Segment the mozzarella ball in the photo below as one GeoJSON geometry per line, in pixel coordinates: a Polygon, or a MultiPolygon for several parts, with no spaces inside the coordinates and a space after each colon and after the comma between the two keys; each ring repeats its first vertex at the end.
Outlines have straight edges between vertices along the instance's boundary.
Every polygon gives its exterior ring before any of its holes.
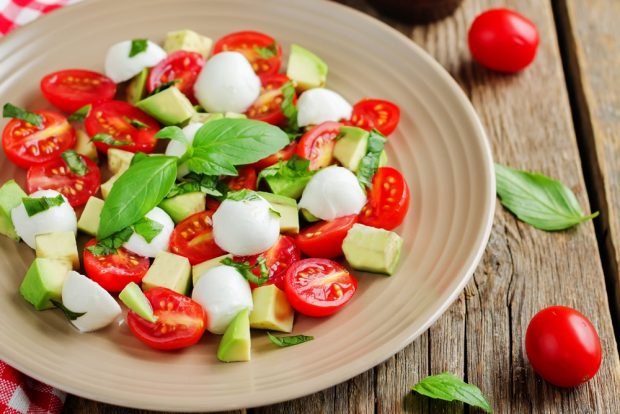
{"type": "Polygon", "coordinates": [[[131,48],[132,41],[128,40],[113,44],[108,50],[105,60],[105,72],[107,76],[117,83],[127,81],[139,73],[145,68],[153,67],[166,58],[167,54],[161,47],[151,41],[147,41],[147,49],[131,57],[129,56],[131,48]]]}
{"type": "Polygon", "coordinates": [[[72,312],[85,314],[70,322],[81,332],[90,332],[105,327],[114,321],[121,313],[121,309],[119,305],[111,295],[97,283],[85,276],[75,271],[70,271],[64,283],[62,291],[62,302],[64,306],[72,312]]]}
{"type": "MultiPolygon", "coordinates": [[[[171,140],[168,145],[165,151],[165,155],[172,156],[181,157],[185,154],[187,150],[187,146],[183,143],[176,140],[171,140]]],[[[200,123],[190,123],[182,129],[184,135],[190,145],[192,144],[195,137],[196,133],[204,124],[200,123]]],[[[177,166],[177,178],[182,178],[190,172],[187,166],[187,163],[183,163],[177,166]]]]}
{"type": "Polygon", "coordinates": [[[229,266],[222,265],[210,269],[202,274],[195,287],[192,294],[192,299],[200,304],[206,312],[208,317],[208,325],[207,329],[211,332],[217,334],[222,334],[235,316],[241,311],[245,309],[252,310],[253,306],[252,295],[248,281],[234,268],[229,266]]]}
{"type": "Polygon", "coordinates": [[[331,166],[317,172],[311,179],[305,188],[298,206],[307,210],[313,215],[323,220],[333,220],[340,217],[354,214],[358,214],[366,203],[366,196],[357,178],[351,171],[346,168],[338,166],[331,166]]]}
{"type": "Polygon", "coordinates": [[[208,112],[231,112],[242,113],[246,111],[258,97],[260,93],[261,82],[248,61],[240,52],[223,52],[215,55],[208,60],[201,71],[194,86],[194,93],[201,106],[208,112]]]}
{"type": "Polygon", "coordinates": [[[352,112],[352,106],[339,94],[331,90],[323,88],[313,88],[302,93],[299,98],[297,103],[298,113],[298,122],[299,126],[317,125],[327,121],[338,121],[342,119],[350,119],[352,112]]]}
{"type": "MultiPolygon", "coordinates": [[[[64,201],[61,205],[52,207],[29,217],[23,203],[22,203],[11,210],[11,218],[17,234],[27,245],[34,249],[36,235],[54,232],[72,231],[73,233],[77,233],[77,220],[75,212],[64,196],[63,197],[64,201]]],[[[28,195],[32,198],[42,198],[40,197],[53,198],[61,194],[53,190],[40,190],[28,195]]]]}
{"type": "Polygon", "coordinates": [[[269,203],[259,195],[255,199],[250,200],[234,201],[229,199],[224,200],[212,217],[213,223],[213,234],[216,244],[224,250],[234,255],[244,256],[257,254],[267,250],[275,244],[279,237],[280,228],[278,216],[274,214],[269,203]]]}
{"type": "Polygon", "coordinates": [[[170,236],[174,228],[174,223],[168,214],[159,207],[155,207],[144,216],[162,225],[163,227],[161,231],[149,243],[140,235],[135,232],[132,234],[128,241],[123,244],[124,248],[138,255],[145,257],[154,257],[162,251],[167,251],[168,249],[170,236]]]}

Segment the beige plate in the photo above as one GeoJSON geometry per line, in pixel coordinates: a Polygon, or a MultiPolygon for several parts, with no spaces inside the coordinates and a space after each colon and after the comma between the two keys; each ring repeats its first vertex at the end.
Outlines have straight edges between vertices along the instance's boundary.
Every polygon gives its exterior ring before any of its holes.
{"type": "MultiPolygon", "coordinates": [[[[58,11],[0,41],[0,103],[9,102],[30,108],[46,106],[37,87],[42,76],[53,70],[77,67],[101,70],[107,47],[116,41],[146,37],[160,42],[168,31],[187,27],[216,38],[229,32],[250,29],[267,32],[283,43],[285,52],[293,41],[319,53],[329,64],[329,85],[353,102],[364,97],[380,97],[396,102],[402,109],[401,125],[389,141],[390,164],[400,169],[408,180],[412,195],[408,217],[398,231],[406,239],[400,268],[393,277],[359,274],[359,293],[342,312],[326,319],[298,318],[294,332],[315,335],[315,341],[283,350],[270,345],[263,332],[254,333],[252,362],[225,364],[215,360],[218,337],[207,334],[200,344],[182,352],[164,353],[150,350],[137,341],[122,324],[97,333],[80,335],[56,311],[36,312],[18,295],[18,286],[34,254],[28,247],[1,237],[0,320],[0,357],[24,372],[76,395],[119,405],[162,410],[219,410],[264,405],[312,393],[350,378],[382,362],[414,340],[442,314],[464,288],[480,258],[490,233],[495,203],[493,166],[489,146],[478,118],[461,89],[436,62],[412,42],[380,22],[338,4],[315,0],[176,0],[94,0],[58,11]]],[[[16,176],[23,184],[24,174],[2,158],[1,181],[16,176]]]]}

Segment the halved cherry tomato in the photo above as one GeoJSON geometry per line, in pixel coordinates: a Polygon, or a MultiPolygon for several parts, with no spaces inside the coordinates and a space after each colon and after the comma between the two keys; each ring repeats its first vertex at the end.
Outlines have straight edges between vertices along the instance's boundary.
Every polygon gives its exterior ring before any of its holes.
{"type": "Polygon", "coordinates": [[[400,120],[400,108],[396,105],[386,100],[372,99],[364,99],[354,104],[350,124],[359,127],[369,131],[373,129],[379,130],[383,135],[387,136],[395,130],[400,120]]]}
{"type": "Polygon", "coordinates": [[[153,92],[156,88],[162,84],[175,80],[179,81],[175,86],[193,102],[196,102],[193,90],[194,84],[203,66],[205,61],[203,57],[200,53],[180,50],[172,53],[165,59],[150,70],[147,82],[147,88],[149,93],[153,92]]]}
{"type": "Polygon", "coordinates": [[[201,305],[188,297],[166,288],[156,287],[144,292],[151,305],[157,321],[153,323],[142,318],[132,311],[127,313],[127,322],[131,331],[140,341],[153,348],[160,350],[173,350],[188,347],[195,344],[201,339],[207,325],[208,317],[201,305]]]}
{"type": "Polygon", "coordinates": [[[71,113],[88,104],[96,104],[112,100],[116,92],[116,85],[113,80],[102,74],[90,70],[74,69],[69,69],[50,73],[42,78],[40,85],[43,94],[49,102],[58,108],[66,112],[71,113]]]}
{"type": "Polygon", "coordinates": [[[342,244],[348,232],[358,219],[358,215],[349,215],[331,221],[321,222],[313,225],[305,229],[297,236],[296,240],[299,247],[304,254],[311,257],[332,258],[343,255],[342,244]]]}
{"type": "Polygon", "coordinates": [[[234,191],[238,191],[244,189],[252,190],[256,190],[257,176],[256,170],[251,166],[244,166],[238,169],[238,175],[230,178],[225,181],[230,190],[234,191]]]}
{"type": "Polygon", "coordinates": [[[353,296],[357,288],[357,281],[345,268],[336,262],[328,259],[311,258],[299,261],[292,265],[287,272],[285,278],[285,292],[291,306],[297,311],[307,316],[318,317],[331,315],[341,309],[353,296]]]}
{"type": "Polygon", "coordinates": [[[178,224],[173,231],[170,238],[170,251],[181,256],[187,257],[192,265],[197,264],[224,254],[226,253],[217,246],[214,240],[212,230],[212,219],[213,211],[203,211],[190,216],[178,224]]]}
{"type": "Polygon", "coordinates": [[[282,110],[283,97],[281,87],[290,80],[286,75],[278,74],[261,76],[261,94],[246,112],[247,117],[269,123],[277,126],[283,124],[286,120],[282,110]]]}
{"type": "Polygon", "coordinates": [[[335,139],[338,136],[341,126],[339,122],[328,121],[315,126],[304,134],[300,140],[296,150],[298,156],[305,159],[310,160],[309,170],[315,170],[327,166],[332,162],[335,139]]]}
{"type": "MultiPolygon", "coordinates": [[[[281,290],[285,290],[284,277],[289,267],[301,259],[300,251],[294,240],[288,236],[281,235],[276,243],[267,251],[258,255],[233,257],[236,262],[247,262],[252,265],[256,264],[259,257],[264,257],[267,266],[269,270],[269,280],[264,284],[274,284],[281,290]]],[[[252,271],[258,276],[261,274],[259,268],[252,271]]],[[[250,283],[252,289],[258,286],[250,283]]]]}
{"type": "Polygon", "coordinates": [[[281,160],[287,161],[292,158],[296,151],[297,143],[293,142],[274,154],[267,157],[251,165],[259,171],[270,166],[275,164],[281,160]]]}
{"type": "Polygon", "coordinates": [[[96,193],[100,185],[101,177],[99,168],[95,163],[85,156],[80,156],[87,167],[87,174],[80,176],[71,171],[62,158],[59,158],[40,165],[36,165],[29,168],[26,178],[27,189],[28,193],[43,189],[50,189],[55,190],[63,194],[68,200],[72,207],[78,207],[83,205],[87,202],[88,198],[96,193]]]}
{"type": "MultiPolygon", "coordinates": [[[[110,101],[105,103],[93,106],[85,121],[86,130],[90,137],[94,136],[98,133],[104,133],[112,136],[115,140],[128,143],[129,144],[113,146],[117,148],[132,152],[142,152],[149,153],[153,151],[157,140],[154,136],[159,130],[159,125],[157,121],[142,111],[123,101],[110,101]],[[132,125],[133,121],[146,125],[147,126],[132,125]]],[[[102,142],[95,142],[95,145],[99,151],[106,153],[111,146],[102,142]]]]}
{"type": "Polygon", "coordinates": [[[2,132],[2,145],[7,158],[16,165],[22,168],[27,168],[33,165],[42,164],[59,157],[61,153],[75,146],[76,138],[74,129],[63,115],[55,112],[44,110],[32,111],[43,117],[43,124],[40,128],[23,120],[15,118],[9,121],[2,132]]]}
{"type": "Polygon", "coordinates": [[[234,51],[242,53],[248,60],[251,64],[255,72],[260,75],[276,74],[280,68],[282,55],[282,50],[280,45],[271,37],[263,33],[252,31],[242,31],[229,34],[219,39],[215,44],[213,48],[213,55],[225,51],[234,51]]]}
{"type": "Polygon", "coordinates": [[[131,282],[139,284],[145,275],[149,268],[150,262],[148,258],[137,255],[121,247],[117,251],[117,253],[105,256],[97,256],[90,252],[87,248],[96,244],[98,240],[92,239],[86,244],[83,255],[83,264],[86,274],[105,289],[110,292],[116,293],[124,289],[125,286],[131,282]]]}
{"type": "Polygon", "coordinates": [[[374,177],[372,183],[372,187],[368,195],[368,201],[360,213],[359,218],[359,222],[366,225],[391,230],[399,226],[403,221],[409,208],[410,196],[409,189],[406,181],[399,171],[391,167],[380,167],[374,177]]]}

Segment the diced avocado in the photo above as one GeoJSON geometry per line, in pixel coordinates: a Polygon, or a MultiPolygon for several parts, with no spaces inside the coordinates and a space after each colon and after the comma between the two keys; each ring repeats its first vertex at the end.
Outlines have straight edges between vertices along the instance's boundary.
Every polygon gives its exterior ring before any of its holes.
{"type": "Polygon", "coordinates": [[[44,310],[54,307],[50,300],[61,301],[62,291],[62,287],[70,269],[70,264],[64,261],[46,258],[35,258],[21,283],[20,290],[21,295],[38,310],[44,310]]]}
{"type": "Polygon", "coordinates": [[[334,147],[333,155],[343,166],[354,172],[356,172],[362,159],[366,155],[368,143],[369,132],[360,128],[348,126],[343,126],[340,130],[341,137],[337,141],[334,147]]]}
{"type": "Polygon", "coordinates": [[[274,194],[280,195],[296,199],[300,198],[306,185],[307,185],[311,178],[311,176],[303,177],[292,179],[276,175],[274,176],[266,176],[264,179],[271,190],[274,194]]]}
{"type": "Polygon", "coordinates": [[[109,148],[107,155],[108,159],[107,161],[109,170],[114,174],[122,173],[127,170],[130,166],[135,153],[134,153],[116,148],[109,148]]]}
{"type": "Polygon", "coordinates": [[[96,163],[98,162],[98,155],[96,147],[86,132],[80,129],[76,129],[76,143],[75,150],[77,153],[87,157],[96,163]]]}
{"type": "Polygon", "coordinates": [[[119,298],[128,308],[147,321],[154,323],[157,319],[154,314],[151,304],[138,285],[131,281],[119,294],[119,298]]]}
{"type": "Polygon", "coordinates": [[[385,150],[383,150],[380,155],[379,162],[379,167],[386,166],[388,163],[388,156],[385,150]]]}
{"type": "Polygon", "coordinates": [[[394,272],[399,260],[402,248],[403,240],[399,235],[394,232],[378,228],[371,227],[360,224],[355,224],[349,231],[343,242],[342,248],[347,261],[354,269],[390,275],[394,272]]]}
{"type": "Polygon", "coordinates": [[[249,310],[245,309],[238,313],[228,326],[220,342],[217,353],[217,358],[223,362],[234,362],[249,361],[251,358],[251,342],[249,318],[249,310]]]}
{"type": "Polygon", "coordinates": [[[192,282],[195,287],[200,278],[204,273],[212,268],[216,267],[221,265],[221,261],[227,258],[232,258],[232,254],[227,254],[225,255],[219,256],[212,259],[207,260],[201,263],[197,264],[192,267],[192,282]]]}
{"type": "Polygon", "coordinates": [[[224,113],[224,118],[235,119],[246,119],[247,117],[245,114],[233,112],[228,112],[224,113]]]}
{"type": "Polygon", "coordinates": [[[16,240],[20,239],[16,232],[11,219],[11,210],[21,204],[23,198],[28,196],[14,180],[9,180],[0,187],[0,233],[12,239],[16,240]]]}
{"type": "Polygon", "coordinates": [[[64,232],[55,232],[43,234],[35,236],[35,245],[36,257],[54,259],[68,262],[73,269],[77,271],[80,267],[80,264],[75,234],[71,231],[64,232]]]}
{"type": "Polygon", "coordinates": [[[143,99],[145,92],[146,83],[149,71],[148,68],[144,68],[140,73],[132,78],[128,85],[126,89],[126,99],[130,104],[134,105],[143,99]]]}
{"type": "Polygon", "coordinates": [[[122,174],[123,173],[117,173],[108,179],[105,183],[101,184],[100,189],[103,199],[106,199],[110,192],[115,182],[122,174]]]}
{"type": "Polygon", "coordinates": [[[178,50],[182,50],[200,53],[205,58],[209,55],[212,47],[213,41],[207,37],[190,30],[180,30],[178,31],[168,32],[168,33],[164,42],[164,50],[169,54],[178,50]]]}
{"type": "Polygon", "coordinates": [[[144,111],[165,125],[174,125],[182,123],[191,117],[195,112],[193,106],[187,97],[175,87],[173,86],[146,98],[137,103],[136,106],[144,111]]]}
{"type": "Polygon", "coordinates": [[[306,49],[296,44],[292,44],[290,56],[288,61],[287,72],[287,76],[296,83],[298,90],[304,90],[325,86],[328,70],[328,66],[323,60],[313,53],[306,49]]]}
{"type": "Polygon", "coordinates": [[[100,217],[102,209],[103,209],[104,201],[96,197],[91,196],[88,200],[77,224],[78,229],[83,232],[87,234],[92,236],[96,236],[98,229],[100,221],[100,217]]]}
{"type": "Polygon", "coordinates": [[[204,193],[200,192],[194,192],[190,193],[182,194],[162,201],[158,206],[168,213],[175,223],[178,223],[191,215],[205,210],[206,197],[204,193]]]}
{"type": "Polygon", "coordinates": [[[292,331],[294,318],[294,311],[287,299],[285,293],[274,285],[264,285],[256,288],[252,291],[253,303],[254,306],[249,318],[251,328],[272,330],[289,333],[292,331]]]}
{"type": "Polygon", "coordinates": [[[194,113],[191,117],[189,122],[192,123],[203,123],[203,124],[214,120],[223,119],[225,114],[221,113],[194,113]]]}
{"type": "Polygon", "coordinates": [[[299,233],[299,216],[296,199],[266,192],[258,192],[257,194],[261,196],[270,203],[271,207],[280,214],[280,229],[281,233],[295,234],[299,233]]]}
{"type": "Polygon", "coordinates": [[[320,221],[320,219],[319,218],[315,216],[306,209],[305,208],[301,208],[303,209],[300,209],[300,212],[305,221],[309,223],[312,223],[320,221]]]}
{"type": "Polygon", "coordinates": [[[155,287],[165,287],[184,295],[188,294],[191,268],[189,260],[185,257],[168,252],[162,251],[155,258],[151,266],[142,280],[142,286],[145,291],[155,287]]]}

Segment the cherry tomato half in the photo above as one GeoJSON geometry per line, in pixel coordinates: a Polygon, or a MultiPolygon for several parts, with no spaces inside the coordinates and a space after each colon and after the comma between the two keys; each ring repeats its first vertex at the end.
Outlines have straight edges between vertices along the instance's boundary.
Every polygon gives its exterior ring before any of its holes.
{"type": "Polygon", "coordinates": [[[62,152],[73,147],[76,142],[76,135],[73,128],[64,116],[58,113],[45,110],[32,111],[43,118],[42,126],[38,127],[20,119],[15,118],[9,121],[2,132],[2,145],[7,158],[17,166],[23,168],[27,168],[33,165],[42,164],[59,157],[62,152]]]}
{"type": "Polygon", "coordinates": [[[165,59],[150,70],[147,82],[147,88],[149,93],[153,92],[159,85],[175,80],[179,81],[174,85],[194,103],[196,103],[193,88],[195,82],[205,62],[203,56],[199,53],[180,50],[172,53],[165,59]]]}
{"type": "Polygon", "coordinates": [[[251,166],[244,166],[238,169],[238,175],[229,178],[225,181],[227,185],[231,191],[238,191],[244,189],[252,190],[256,190],[257,178],[257,174],[255,169],[251,166]]]}
{"type": "Polygon", "coordinates": [[[391,230],[399,226],[403,221],[409,208],[410,198],[409,188],[405,179],[399,171],[391,167],[380,167],[373,178],[372,187],[368,194],[368,200],[359,215],[359,222],[366,225],[391,230]]]}
{"type": "Polygon", "coordinates": [[[279,74],[261,76],[261,93],[257,99],[246,112],[247,117],[269,123],[278,126],[283,124],[286,120],[282,108],[283,97],[281,87],[290,80],[286,75],[279,74]]]}
{"type": "Polygon", "coordinates": [[[553,306],[542,310],[533,317],[528,326],[526,333],[525,344],[527,356],[535,371],[548,382],[561,387],[573,387],[586,382],[594,376],[600,367],[602,356],[600,339],[592,323],[581,313],[571,308],[562,306],[553,306]]]}
{"type": "Polygon", "coordinates": [[[208,321],[207,316],[201,305],[191,299],[167,288],[155,287],[144,293],[151,304],[157,321],[153,323],[145,320],[130,310],[127,315],[127,322],[131,331],[140,341],[153,348],[160,350],[173,350],[188,347],[197,343],[204,333],[208,321]]]}
{"type": "Polygon", "coordinates": [[[269,75],[276,74],[280,68],[282,56],[282,50],[280,45],[271,37],[263,33],[252,31],[242,31],[229,34],[219,39],[214,45],[213,50],[213,55],[225,51],[235,51],[243,54],[249,61],[257,75],[269,75]]]}
{"type": "MultiPolygon", "coordinates": [[[[139,109],[123,101],[110,101],[94,106],[85,120],[86,130],[90,137],[94,137],[98,133],[103,133],[111,135],[115,140],[126,143],[123,145],[116,145],[113,147],[132,152],[142,152],[149,153],[153,151],[157,140],[154,136],[159,130],[159,125],[157,121],[139,109]]],[[[103,142],[95,142],[95,145],[99,151],[106,153],[111,146],[103,142]]]]}
{"type": "Polygon", "coordinates": [[[348,232],[358,219],[358,215],[350,215],[330,221],[317,223],[305,229],[298,235],[296,240],[299,247],[303,253],[310,257],[333,258],[343,255],[342,244],[348,232]]]}
{"type": "Polygon", "coordinates": [[[498,71],[510,73],[517,72],[525,68],[534,60],[539,43],[539,35],[536,26],[529,20],[517,12],[503,8],[489,10],[477,16],[470,28],[468,35],[469,48],[474,59],[487,68],[498,71]]]}
{"type": "Polygon", "coordinates": [[[90,70],[74,69],[68,69],[51,73],[43,77],[40,83],[41,90],[46,99],[52,104],[61,110],[70,113],[74,112],[86,105],[102,103],[113,99],[116,92],[116,84],[111,79],[104,75],[90,70]]]}
{"type": "Polygon", "coordinates": [[[72,207],[78,207],[84,205],[90,197],[96,193],[100,185],[101,180],[101,176],[99,168],[95,163],[88,158],[80,155],[87,168],[86,174],[82,176],[76,174],[68,167],[63,159],[59,158],[40,165],[31,166],[27,172],[26,181],[28,194],[43,189],[50,189],[55,190],[63,194],[68,200],[72,207]]]}
{"type": "Polygon", "coordinates": [[[379,130],[383,135],[388,136],[396,129],[400,119],[400,108],[396,105],[388,101],[376,99],[364,99],[354,104],[352,115],[350,120],[350,124],[364,129],[369,131],[373,129],[379,130]]]}
{"type": "Polygon", "coordinates": [[[258,171],[273,165],[282,160],[286,161],[292,158],[296,151],[297,143],[293,142],[280,150],[276,153],[265,158],[251,165],[258,171]]]}
{"type": "Polygon", "coordinates": [[[316,170],[327,166],[332,162],[333,156],[333,151],[335,144],[335,139],[338,135],[340,130],[341,124],[337,122],[328,121],[315,126],[307,131],[301,138],[297,146],[296,152],[299,157],[310,160],[309,170],[316,170]]]}
{"type": "Polygon", "coordinates": [[[150,263],[149,259],[145,257],[139,256],[121,247],[117,251],[117,253],[105,256],[97,256],[91,253],[87,248],[96,244],[98,240],[92,239],[86,244],[83,255],[83,264],[86,274],[105,289],[110,292],[116,293],[122,291],[126,285],[132,282],[139,284],[149,269],[150,263]]]}
{"type": "Polygon", "coordinates": [[[192,215],[179,223],[172,232],[170,239],[170,251],[181,256],[187,257],[192,265],[197,264],[224,254],[226,253],[217,246],[213,238],[212,225],[212,219],[213,211],[206,210],[192,215]]]}

